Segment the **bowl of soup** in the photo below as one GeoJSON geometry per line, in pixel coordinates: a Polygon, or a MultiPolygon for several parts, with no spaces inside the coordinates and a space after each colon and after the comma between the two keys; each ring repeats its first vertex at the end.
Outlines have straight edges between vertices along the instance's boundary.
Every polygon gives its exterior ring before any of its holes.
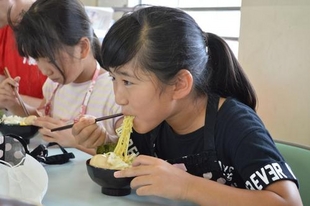
{"type": "Polygon", "coordinates": [[[1,119],[0,128],[0,130],[3,135],[7,135],[12,134],[17,135],[21,137],[28,143],[29,143],[29,139],[33,138],[37,133],[39,128],[39,127],[32,125],[33,121],[37,118],[34,116],[22,117],[14,115],[9,116],[3,115],[1,119]]]}
{"type": "Polygon", "coordinates": [[[106,154],[98,154],[94,156],[86,161],[86,165],[88,174],[92,180],[97,184],[101,186],[101,192],[106,195],[115,196],[123,196],[127,195],[131,193],[130,183],[133,178],[132,177],[124,178],[114,178],[114,172],[131,167],[131,165],[127,163],[123,162],[115,157],[113,153],[108,153],[106,154]]]}

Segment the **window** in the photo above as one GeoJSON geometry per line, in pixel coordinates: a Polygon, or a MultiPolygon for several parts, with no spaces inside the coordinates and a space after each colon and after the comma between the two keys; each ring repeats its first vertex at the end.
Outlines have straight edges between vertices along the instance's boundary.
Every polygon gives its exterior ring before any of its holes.
{"type": "Polygon", "coordinates": [[[238,56],[238,44],[240,25],[240,19],[241,15],[240,10],[241,4],[241,0],[201,0],[136,0],[128,0],[128,7],[133,7],[139,4],[145,4],[165,6],[173,7],[177,7],[182,9],[193,17],[202,29],[203,31],[208,32],[214,33],[224,38],[236,56],[238,56]]]}

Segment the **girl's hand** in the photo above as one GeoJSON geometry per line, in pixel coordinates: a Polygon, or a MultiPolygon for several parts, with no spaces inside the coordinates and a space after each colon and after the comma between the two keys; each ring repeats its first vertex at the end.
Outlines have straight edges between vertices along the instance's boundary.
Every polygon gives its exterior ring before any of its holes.
{"type": "Polygon", "coordinates": [[[104,127],[100,124],[99,123],[95,123],[95,117],[87,115],[86,115],[82,117],[81,117],[78,122],[76,122],[72,128],[72,133],[75,138],[76,142],[81,145],[82,145],[87,148],[96,148],[104,143],[106,136],[106,131],[104,127]]]}
{"type": "Polygon", "coordinates": [[[11,111],[14,109],[12,108],[19,106],[19,104],[16,98],[16,96],[14,88],[19,86],[18,82],[19,84],[20,77],[17,77],[13,79],[11,78],[7,78],[0,82],[0,108],[5,109],[7,109],[11,111]]]}
{"type": "Polygon", "coordinates": [[[192,175],[179,168],[174,166],[163,160],[149,156],[141,155],[136,157],[131,168],[115,172],[114,176],[118,178],[125,177],[135,177],[131,182],[131,188],[136,189],[136,193],[143,196],[152,195],[177,200],[183,200],[186,196],[187,189],[189,188],[189,183],[192,175]]]}
{"type": "Polygon", "coordinates": [[[56,142],[62,146],[65,147],[77,147],[77,143],[71,132],[71,129],[68,129],[60,131],[51,132],[50,129],[66,125],[66,122],[61,120],[57,119],[47,116],[41,116],[43,117],[39,117],[35,120],[34,125],[35,125],[42,128],[38,130],[42,136],[42,139],[47,142],[56,142]]]}

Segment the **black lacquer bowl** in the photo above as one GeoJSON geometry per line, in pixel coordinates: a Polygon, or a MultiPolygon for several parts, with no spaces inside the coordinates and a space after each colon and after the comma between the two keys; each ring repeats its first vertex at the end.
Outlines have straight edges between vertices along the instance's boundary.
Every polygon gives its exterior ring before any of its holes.
{"type": "Polygon", "coordinates": [[[0,126],[0,131],[3,135],[7,135],[12,134],[17,135],[21,137],[28,143],[29,143],[29,140],[35,136],[38,131],[39,127],[31,125],[27,125],[9,124],[5,124],[1,123],[0,126]]]}
{"type": "Polygon", "coordinates": [[[106,195],[115,196],[122,196],[129,195],[131,192],[130,183],[133,178],[115,178],[114,176],[114,172],[118,170],[99,168],[100,167],[95,167],[89,164],[90,163],[90,159],[89,158],[86,162],[87,170],[90,177],[94,182],[101,186],[101,192],[106,195]]]}

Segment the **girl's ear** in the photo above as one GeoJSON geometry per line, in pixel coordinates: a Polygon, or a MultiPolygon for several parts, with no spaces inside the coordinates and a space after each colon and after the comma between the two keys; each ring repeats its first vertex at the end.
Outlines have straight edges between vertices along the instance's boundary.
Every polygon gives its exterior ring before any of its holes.
{"type": "Polygon", "coordinates": [[[176,99],[180,99],[186,96],[191,92],[193,84],[193,78],[191,74],[188,70],[184,69],[183,69],[179,71],[176,77],[175,83],[174,86],[174,91],[173,98],[176,99]]]}
{"type": "Polygon", "coordinates": [[[91,44],[88,38],[86,37],[82,37],[79,42],[80,52],[80,58],[83,59],[87,57],[87,56],[90,52],[91,48],[91,44]]]}

